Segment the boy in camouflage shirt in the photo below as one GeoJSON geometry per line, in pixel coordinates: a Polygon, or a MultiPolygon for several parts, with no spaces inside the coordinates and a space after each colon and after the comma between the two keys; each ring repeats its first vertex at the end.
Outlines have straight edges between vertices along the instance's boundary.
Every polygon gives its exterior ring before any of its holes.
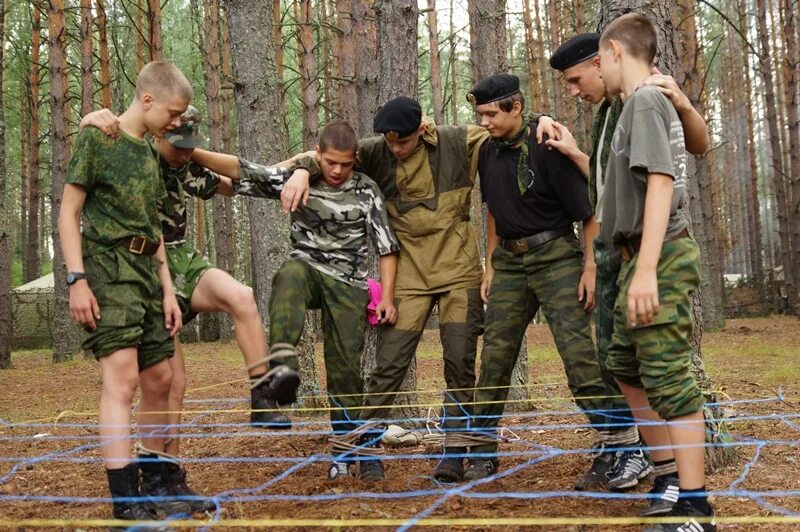
{"type": "MultiPolygon", "coordinates": [[[[380,255],[379,267],[384,291],[375,311],[382,323],[394,323],[398,315],[393,302],[399,244],[390,226],[382,195],[376,184],[364,174],[353,171],[356,156],[357,140],[353,129],[345,122],[333,122],[321,130],[316,155],[322,175],[311,187],[307,203],[291,213],[291,255],[274,276],[269,306],[271,352],[273,356],[287,355],[286,363],[296,370],[295,347],[300,339],[307,309],[322,309],[327,387],[331,406],[331,422],[335,436],[331,439],[335,453],[340,453],[329,471],[330,479],[350,474],[349,462],[352,455],[370,453],[380,436],[356,422],[363,392],[361,361],[364,344],[366,308],[369,298],[367,290],[367,233],[371,235],[380,255]]],[[[241,194],[279,199],[290,171],[261,166],[230,156],[198,151],[193,158],[204,166],[242,181],[233,187],[241,194]]],[[[369,458],[361,457],[362,466],[369,458]]]]}
{"type": "MultiPolygon", "coordinates": [[[[150,509],[166,515],[188,511],[188,504],[176,501],[163,501],[151,507],[129,499],[139,497],[139,464],[130,460],[131,408],[137,386],[141,383],[139,426],[167,426],[168,396],[172,373],[167,359],[173,355],[173,336],[181,328],[181,315],[167,266],[157,206],[166,194],[152,149],[144,137],[148,131],[158,138],[178,125],[192,95],[191,86],[181,72],[171,63],[151,62],[138,75],[134,102],[120,117],[120,139],[111,139],[94,129],[83,130],[76,139],[64,189],[58,223],[70,291],[70,314],[91,332],[82,346],[99,359],[102,375],[102,390],[98,420],[104,458],[115,518],[125,520],[152,520],[155,516],[150,509]],[[80,230],[81,217],[83,221],[83,236],[80,230]]],[[[157,430],[141,439],[148,448],[163,452],[165,440],[157,430]]],[[[160,466],[151,462],[142,464],[142,470],[153,472],[160,466]]]]}

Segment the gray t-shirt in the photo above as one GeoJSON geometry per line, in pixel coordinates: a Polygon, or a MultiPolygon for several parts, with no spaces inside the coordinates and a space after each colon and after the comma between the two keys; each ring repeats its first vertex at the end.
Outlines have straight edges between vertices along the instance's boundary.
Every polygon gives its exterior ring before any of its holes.
{"type": "Polygon", "coordinates": [[[671,176],[674,180],[670,217],[665,237],[668,240],[687,228],[688,222],[683,206],[687,183],[687,158],[682,124],[672,103],[656,87],[646,86],[639,89],[626,101],[614,132],[606,168],[605,190],[603,196],[601,237],[609,245],[618,245],[632,238],[642,237],[645,200],[648,173],[659,173],[671,176]]]}

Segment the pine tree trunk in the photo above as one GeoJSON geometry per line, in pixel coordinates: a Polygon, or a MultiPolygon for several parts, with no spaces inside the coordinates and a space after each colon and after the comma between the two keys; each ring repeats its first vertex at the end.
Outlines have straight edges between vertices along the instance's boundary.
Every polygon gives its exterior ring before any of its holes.
{"type": "Polygon", "coordinates": [[[538,112],[547,113],[550,108],[547,96],[547,88],[546,78],[549,68],[544,53],[544,37],[539,8],[539,0],[534,0],[534,22],[536,29],[536,36],[535,40],[536,54],[540,61],[539,69],[537,75],[540,82],[541,95],[540,102],[540,108],[537,109],[538,112]]]}
{"type": "Polygon", "coordinates": [[[427,0],[427,15],[429,34],[430,76],[432,93],[431,98],[434,115],[434,119],[437,125],[444,125],[444,115],[442,89],[441,60],[440,59],[437,14],[435,0],[427,0]]]}
{"type": "MultiPolygon", "coordinates": [[[[557,0],[549,0],[548,5],[548,32],[549,46],[550,50],[554,50],[558,47],[560,30],[559,11],[557,4],[557,0]]],[[[550,69],[553,99],[553,110],[554,116],[561,120],[566,120],[565,107],[562,96],[562,85],[558,77],[559,73],[554,69],[550,69]]]]}
{"type": "Polygon", "coordinates": [[[449,55],[450,99],[450,122],[453,126],[458,124],[458,100],[459,96],[458,92],[457,75],[457,53],[456,49],[457,35],[454,23],[454,0],[450,0],[449,35],[449,55]]]}
{"type": "MultiPolygon", "coordinates": [[[[24,132],[29,132],[30,110],[30,92],[29,88],[30,76],[24,68],[19,80],[20,122],[20,187],[19,206],[20,210],[19,227],[19,248],[24,255],[27,249],[27,238],[28,222],[27,213],[28,209],[29,161],[29,150],[30,136],[24,132]]],[[[28,280],[27,261],[23,255],[22,264],[23,280],[28,280]]]]}
{"type": "Polygon", "coordinates": [[[339,0],[336,2],[338,35],[338,51],[337,49],[340,82],[338,86],[337,97],[337,110],[341,117],[353,126],[359,136],[364,137],[370,135],[371,131],[359,131],[359,103],[357,95],[356,70],[356,59],[355,44],[357,37],[355,33],[353,15],[354,3],[360,0],[339,0]]]}
{"type": "Polygon", "coordinates": [[[100,80],[101,106],[110,110],[112,101],[111,96],[110,61],[107,35],[106,30],[106,17],[104,4],[106,0],[96,0],[97,17],[96,18],[98,31],[100,66],[100,80]]]}
{"type": "Polygon", "coordinates": [[[92,111],[93,107],[93,80],[92,73],[93,51],[93,36],[92,27],[93,21],[91,0],[81,0],[80,8],[81,12],[81,117],[92,111]]]}
{"type": "Polygon", "coordinates": [[[38,233],[39,229],[39,201],[41,192],[40,173],[41,164],[40,155],[40,116],[39,109],[40,87],[40,76],[39,71],[41,59],[41,14],[42,4],[38,1],[31,5],[32,13],[30,87],[30,111],[31,115],[29,135],[29,165],[27,248],[25,252],[26,269],[27,277],[24,281],[28,282],[38,278],[40,269],[40,253],[38,233]]]}
{"type": "MultiPolygon", "coordinates": [[[[50,94],[51,132],[51,173],[53,206],[52,211],[52,219],[58,218],[69,156],[67,140],[68,130],[67,117],[65,113],[68,88],[64,83],[64,73],[67,67],[66,50],[63,46],[62,35],[65,31],[64,6],[63,0],[48,0],[48,23],[49,56],[51,85],[50,94]]],[[[79,351],[80,330],[71,319],[68,311],[69,299],[68,288],[66,284],[66,267],[63,260],[57,224],[53,224],[52,237],[55,251],[53,261],[55,300],[54,307],[53,340],[53,362],[61,362],[69,360],[79,351]]]]}
{"type": "MultiPolygon", "coordinates": [[[[8,186],[5,159],[5,132],[4,93],[0,90],[0,369],[7,369],[11,367],[12,315],[11,303],[12,267],[11,239],[10,235],[11,217],[7,204],[7,199],[11,194],[8,186]]],[[[0,87],[2,87],[5,70],[6,17],[6,0],[0,0],[0,87]]]]}
{"type": "Polygon", "coordinates": [[[161,21],[161,0],[147,0],[148,6],[149,37],[148,41],[150,52],[149,61],[159,61],[163,60],[162,26],[161,21]]]}
{"type": "MultiPolygon", "coordinates": [[[[231,81],[233,77],[232,70],[232,61],[230,49],[230,35],[226,16],[221,12],[220,23],[222,46],[222,76],[224,83],[221,89],[222,117],[222,145],[224,153],[237,153],[236,143],[231,130],[233,118],[233,97],[231,81]]],[[[226,271],[235,277],[237,270],[237,246],[235,230],[236,226],[234,203],[234,198],[225,197],[224,200],[226,225],[224,229],[227,243],[226,271]]],[[[221,338],[227,340],[233,338],[233,330],[220,330],[221,338]]]]}
{"type": "Polygon", "coordinates": [[[306,150],[313,149],[315,145],[319,126],[317,110],[318,102],[318,93],[314,47],[313,22],[311,4],[311,0],[298,0],[300,4],[300,26],[298,44],[298,53],[300,57],[301,81],[301,90],[303,109],[302,117],[303,131],[303,145],[306,150]]]}
{"type": "Polygon", "coordinates": [[[132,0],[134,30],[136,34],[136,69],[137,75],[147,62],[146,58],[149,57],[149,45],[148,47],[149,31],[144,22],[146,16],[146,12],[142,2],[147,0],[132,0]]]}
{"type": "Polygon", "coordinates": [[[537,55],[536,44],[533,35],[533,23],[530,6],[530,0],[523,0],[523,23],[524,21],[526,51],[528,59],[529,76],[528,77],[528,85],[530,96],[530,105],[533,110],[538,110],[542,108],[542,93],[538,76],[540,71],[539,62],[541,58],[537,55]]]}
{"type": "MultiPolygon", "coordinates": [[[[379,70],[377,50],[378,35],[376,16],[372,0],[352,0],[352,23],[354,39],[354,49],[358,51],[358,59],[355,66],[355,81],[358,106],[358,119],[352,124],[358,135],[362,137],[372,135],[373,118],[379,106],[379,73],[383,71],[379,70]]],[[[415,93],[408,93],[409,97],[415,93]]]]}
{"type": "Polygon", "coordinates": [[[784,186],[784,178],[787,174],[784,170],[781,148],[781,139],[778,127],[778,117],[775,100],[775,90],[772,76],[773,68],[768,29],[767,29],[765,0],[756,0],[756,7],[760,53],[759,61],[761,74],[764,85],[764,93],[771,151],[773,186],[778,213],[779,229],[784,279],[789,308],[793,313],[797,313],[797,295],[795,279],[795,265],[793,261],[789,214],[784,186]]]}
{"type": "MultiPolygon", "coordinates": [[[[658,66],[662,72],[678,74],[682,69],[677,51],[676,41],[677,33],[673,24],[672,13],[674,3],[667,0],[601,0],[598,26],[601,30],[611,21],[618,16],[633,11],[645,14],[654,24],[659,34],[658,66]]],[[[692,311],[694,319],[693,356],[693,373],[700,389],[709,403],[717,403],[717,397],[713,383],[706,373],[702,357],[701,344],[703,329],[703,311],[699,293],[695,293],[692,298],[692,311]]],[[[723,421],[725,416],[719,407],[708,407],[704,408],[708,427],[708,440],[713,443],[726,442],[730,441],[730,435],[723,421]]],[[[735,447],[717,446],[709,446],[706,453],[706,466],[712,470],[716,470],[732,462],[736,457],[735,447]]],[[[692,214],[691,202],[687,207],[692,214]]],[[[680,77],[688,77],[685,72],[680,77]]]]}
{"type": "MultiPolygon", "coordinates": [[[[273,14],[269,3],[253,3],[248,0],[227,0],[226,5],[230,32],[237,113],[241,155],[249,160],[266,162],[284,160],[288,154],[288,140],[281,115],[281,98],[275,98],[274,94],[280,94],[275,59],[275,45],[271,26],[273,14]]],[[[288,251],[288,224],[277,203],[256,199],[247,199],[250,227],[253,289],[263,322],[267,327],[267,313],[272,277],[286,258],[288,251]]],[[[302,395],[318,394],[319,387],[313,367],[305,367],[308,360],[313,360],[313,338],[307,340],[307,333],[314,331],[307,318],[304,336],[298,349],[301,363],[302,395]]]]}

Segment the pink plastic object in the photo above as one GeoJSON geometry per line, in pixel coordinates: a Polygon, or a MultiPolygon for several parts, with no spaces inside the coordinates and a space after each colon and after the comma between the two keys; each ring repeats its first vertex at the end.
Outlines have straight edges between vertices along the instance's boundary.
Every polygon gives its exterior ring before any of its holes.
{"type": "Polygon", "coordinates": [[[379,281],[378,281],[369,277],[367,281],[370,300],[367,305],[366,311],[367,315],[367,320],[370,325],[374,327],[380,323],[376,310],[381,300],[382,294],[382,287],[379,281]]]}

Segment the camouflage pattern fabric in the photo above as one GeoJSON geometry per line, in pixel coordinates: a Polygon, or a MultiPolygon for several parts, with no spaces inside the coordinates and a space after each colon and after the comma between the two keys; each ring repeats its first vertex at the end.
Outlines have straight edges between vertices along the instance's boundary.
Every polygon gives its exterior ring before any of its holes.
{"type": "Polygon", "coordinates": [[[703,406],[703,397],[697,386],[692,373],[692,349],[693,319],[691,308],[690,296],[699,287],[699,248],[691,236],[664,242],[657,269],[660,310],[653,323],[646,327],[629,328],[627,316],[627,292],[636,267],[638,255],[622,264],[619,279],[619,292],[614,312],[614,332],[608,351],[608,368],[622,382],[645,389],[650,405],[663,419],[668,420],[697,412],[703,406]]]}
{"type": "Polygon", "coordinates": [[[619,396],[612,399],[614,404],[616,421],[619,425],[614,429],[622,429],[634,425],[633,421],[628,425],[625,420],[634,420],[626,400],[621,395],[621,391],[612,373],[607,368],[607,355],[614,328],[614,309],[619,291],[617,284],[621,261],[619,253],[616,249],[608,249],[599,237],[593,241],[596,266],[596,291],[595,296],[596,306],[594,313],[596,340],[596,351],[605,384],[610,393],[619,396]]]}
{"type": "Polygon", "coordinates": [[[132,236],[142,236],[157,243],[162,235],[158,215],[158,202],[165,198],[166,192],[159,174],[159,167],[152,148],[146,140],[133,138],[121,130],[119,140],[112,139],[95,128],[89,127],[80,131],[76,139],[67,172],[66,183],[83,186],[87,194],[82,213],[83,226],[82,241],[84,257],[100,253],[117,245],[121,239],[132,236]]]}
{"type": "Polygon", "coordinates": [[[475,383],[475,363],[477,352],[477,340],[482,331],[484,311],[479,289],[456,289],[441,294],[421,295],[400,294],[394,299],[398,312],[397,324],[382,326],[379,330],[376,365],[368,380],[365,407],[361,416],[365,419],[391,419],[395,417],[390,409],[406,375],[434,304],[438,304],[440,333],[443,349],[445,383],[447,388],[444,396],[443,427],[447,430],[466,428],[473,410],[470,404],[475,383]]]}
{"type": "MultiPolygon", "coordinates": [[[[616,419],[607,417],[603,412],[614,408],[614,402],[608,396],[613,394],[604,383],[591,335],[590,316],[584,312],[583,305],[577,298],[577,289],[582,271],[582,250],[576,237],[570,235],[549,241],[523,254],[515,254],[498,246],[491,257],[495,271],[488,302],[480,376],[475,395],[475,416],[474,427],[493,434],[503,413],[512,371],[524,333],[540,305],[552,333],[566,372],[569,388],[579,407],[585,411],[593,427],[598,431],[607,430],[606,423],[616,423],[616,419]]],[[[498,447],[495,443],[473,447],[471,453],[494,453],[498,447]]]]}
{"type": "MultiPolygon", "coordinates": [[[[296,346],[301,337],[307,309],[321,309],[324,340],[324,357],[330,406],[336,408],[329,413],[334,433],[345,433],[357,428],[358,410],[347,410],[361,405],[363,389],[361,367],[366,321],[365,309],[369,298],[367,291],[350,285],[320,271],[302,260],[290,259],[283,264],[273,278],[269,306],[270,328],[270,345],[285,343],[296,346]]],[[[299,371],[297,357],[274,360],[269,365],[285,364],[299,371]]]]}
{"type": "Polygon", "coordinates": [[[165,160],[161,158],[160,171],[168,197],[160,205],[159,212],[165,243],[182,243],[186,241],[187,225],[187,217],[185,201],[185,194],[205,200],[211,199],[216,193],[219,185],[220,179],[218,175],[211,171],[194,163],[190,163],[179,168],[172,167],[165,160]]]}
{"type": "Polygon", "coordinates": [[[171,244],[166,246],[167,260],[177,299],[183,315],[184,326],[198,315],[190,309],[192,296],[202,276],[213,266],[205,256],[185,242],[180,244],[171,244]]]}
{"type": "MultiPolygon", "coordinates": [[[[369,233],[381,256],[399,252],[399,244],[389,222],[382,194],[375,183],[364,174],[354,172],[352,178],[339,186],[330,186],[321,179],[312,183],[308,203],[291,214],[291,257],[305,261],[319,271],[345,283],[363,289],[367,288],[368,265],[367,260],[367,234],[369,233]]],[[[286,169],[259,165],[240,159],[240,182],[234,184],[235,193],[258,197],[279,198],[283,185],[289,175],[286,169]]]]}
{"type": "Polygon", "coordinates": [[[108,355],[120,349],[134,347],[138,349],[138,365],[140,371],[172,356],[174,347],[173,341],[164,325],[161,285],[157,273],[157,260],[152,256],[136,255],[119,246],[102,252],[96,253],[84,259],[84,266],[89,284],[98,302],[100,313],[96,331],[92,331],[82,345],[83,349],[91,351],[96,358],[108,355]]]}

